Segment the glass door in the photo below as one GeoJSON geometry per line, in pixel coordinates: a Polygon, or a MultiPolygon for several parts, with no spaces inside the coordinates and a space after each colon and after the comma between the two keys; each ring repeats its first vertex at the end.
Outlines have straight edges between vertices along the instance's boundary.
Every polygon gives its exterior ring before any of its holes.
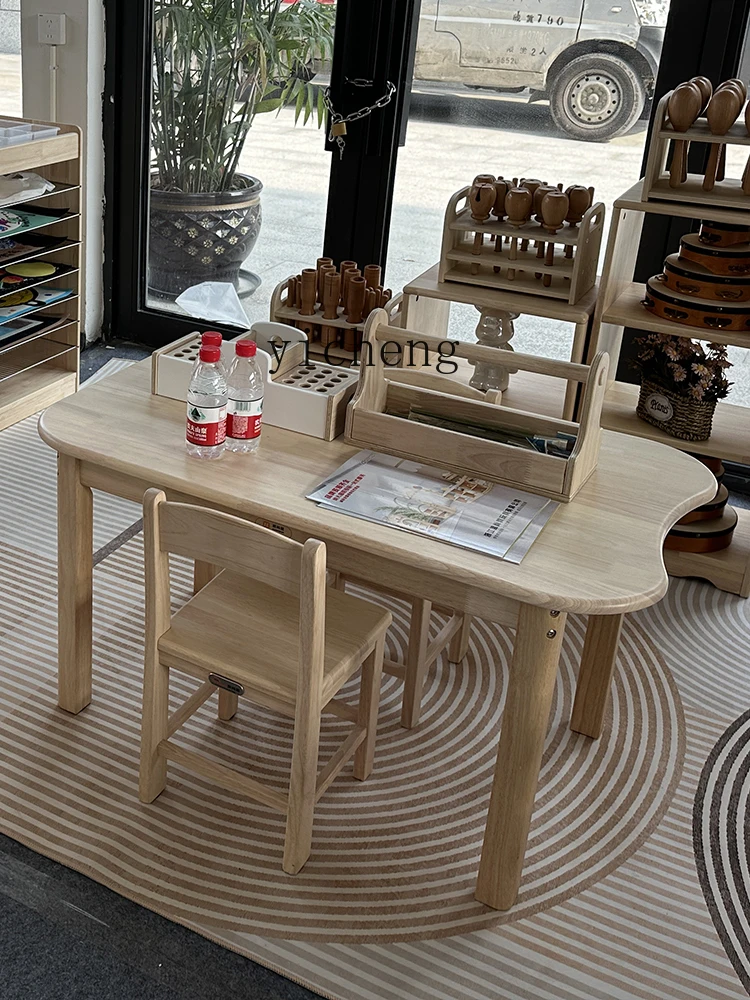
{"type": "Polygon", "coordinates": [[[337,260],[376,252],[387,224],[397,134],[405,89],[397,85],[411,19],[406,13],[412,3],[360,0],[354,9],[319,0],[109,0],[114,23],[108,63],[109,126],[107,144],[107,175],[113,210],[107,239],[111,308],[108,320],[112,333],[156,345],[166,343],[195,326],[195,316],[216,326],[240,327],[269,316],[269,304],[277,285],[315,263],[325,250],[337,260]],[[347,126],[343,158],[326,134],[328,86],[334,108],[344,116],[376,104],[376,110],[347,126]]]}

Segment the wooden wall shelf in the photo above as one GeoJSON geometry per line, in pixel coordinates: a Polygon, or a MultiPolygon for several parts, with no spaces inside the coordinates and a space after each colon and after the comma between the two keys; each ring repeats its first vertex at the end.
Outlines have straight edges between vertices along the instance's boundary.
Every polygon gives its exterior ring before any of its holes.
{"type": "MultiPolygon", "coordinates": [[[[78,384],[80,328],[81,275],[81,169],[80,162],[81,140],[80,131],[76,126],[60,125],[58,136],[0,149],[0,174],[8,174],[24,170],[33,171],[55,183],[55,189],[37,198],[19,197],[17,204],[68,210],[67,216],[8,236],[21,236],[33,232],[64,238],[59,246],[34,248],[11,263],[43,257],[51,262],[71,266],[73,270],[58,277],[40,281],[37,286],[72,289],[74,295],[25,313],[22,319],[64,316],[68,321],[49,330],[30,331],[9,343],[0,342],[0,430],[76,391],[78,384]]],[[[35,120],[33,124],[49,124],[35,120]]]]}
{"type": "MultiPolygon", "coordinates": [[[[684,184],[669,191],[669,197],[659,200],[664,178],[646,177],[615,200],[588,357],[605,350],[611,358],[610,376],[613,380],[606,393],[602,411],[602,427],[660,442],[690,453],[712,456],[750,465],[750,408],[724,401],[717,403],[710,439],[702,442],[684,441],[670,436],[635,415],[640,386],[615,380],[624,327],[715,343],[722,343],[750,349],[750,333],[724,331],[685,325],[657,317],[641,306],[645,285],[632,281],[645,215],[654,214],[742,225],[750,225],[750,197],[744,196],[739,188],[725,200],[738,207],[728,207],[716,196],[720,185],[711,193],[701,191],[694,201],[686,200],[692,189],[684,184]]],[[[745,597],[750,596],[750,515],[739,510],[740,520],[729,549],[713,554],[690,554],[664,550],[665,562],[672,575],[703,577],[720,588],[745,597]]],[[[676,137],[671,131],[663,129],[659,134],[660,156],[666,157],[667,138],[676,137]]],[[[656,163],[651,150],[648,158],[653,170],[656,163]]],[[[750,145],[750,139],[745,132],[741,145],[750,145]]],[[[690,132],[679,135],[690,137],[690,132]]]]}

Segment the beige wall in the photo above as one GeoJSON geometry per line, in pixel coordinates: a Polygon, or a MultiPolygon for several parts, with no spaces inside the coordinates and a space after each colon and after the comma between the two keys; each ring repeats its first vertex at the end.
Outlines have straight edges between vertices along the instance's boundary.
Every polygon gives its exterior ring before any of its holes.
{"type": "Polygon", "coordinates": [[[79,125],[84,133],[84,228],[86,244],[83,314],[83,327],[88,340],[97,339],[101,332],[103,313],[103,288],[102,283],[104,171],[102,128],[102,107],[104,84],[104,9],[102,0],[21,0],[23,107],[25,116],[48,120],[50,116],[49,47],[37,43],[37,13],[66,13],[67,43],[58,49],[57,121],[79,125]]]}

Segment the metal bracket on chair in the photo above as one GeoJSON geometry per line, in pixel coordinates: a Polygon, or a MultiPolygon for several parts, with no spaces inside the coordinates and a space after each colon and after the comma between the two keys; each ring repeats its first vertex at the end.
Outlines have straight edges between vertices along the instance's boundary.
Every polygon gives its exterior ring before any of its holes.
{"type": "Polygon", "coordinates": [[[208,679],[210,683],[240,697],[244,695],[244,687],[236,681],[219,674],[213,672],[208,674],[208,679]]]}

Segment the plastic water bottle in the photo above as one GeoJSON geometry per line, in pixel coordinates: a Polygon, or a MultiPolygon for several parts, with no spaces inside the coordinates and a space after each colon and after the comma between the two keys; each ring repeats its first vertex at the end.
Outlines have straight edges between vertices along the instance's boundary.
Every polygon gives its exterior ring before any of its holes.
{"type": "Polygon", "coordinates": [[[217,459],[221,457],[225,445],[227,412],[227,383],[221,364],[221,349],[217,346],[207,345],[201,347],[199,359],[194,369],[188,390],[186,436],[187,453],[192,457],[204,459],[217,459]]]}
{"type": "Polygon", "coordinates": [[[248,340],[236,341],[236,355],[230,367],[227,379],[228,393],[226,448],[232,452],[247,453],[256,451],[260,441],[264,387],[264,380],[256,359],[256,342],[248,340]]]}
{"type": "MultiPolygon", "coordinates": [[[[221,333],[217,331],[205,331],[201,336],[201,346],[215,346],[221,349],[223,341],[223,338],[221,333]]],[[[226,378],[229,366],[221,358],[220,361],[220,366],[226,378]]]]}

